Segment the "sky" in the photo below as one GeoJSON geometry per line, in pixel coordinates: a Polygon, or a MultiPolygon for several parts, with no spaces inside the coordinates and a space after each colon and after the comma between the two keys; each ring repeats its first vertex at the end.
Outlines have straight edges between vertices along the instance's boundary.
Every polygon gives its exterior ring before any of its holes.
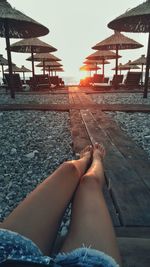
{"type": "MultiPolygon", "coordinates": [[[[84,74],[79,71],[79,69],[86,57],[96,51],[91,49],[92,46],[113,34],[113,31],[106,26],[109,22],[129,9],[135,7],[143,2],[142,0],[128,0],[124,1],[118,0],[45,0],[42,1],[38,0],[7,0],[11,5],[28,16],[44,25],[50,30],[49,34],[39,38],[43,41],[57,48],[58,51],[53,54],[62,59],[62,62],[65,72],[59,76],[66,76],[75,77],[75,80],[79,80],[84,74]]],[[[123,33],[124,35],[134,39],[144,45],[144,47],[139,49],[121,50],[119,54],[123,57],[118,62],[125,63],[129,60],[134,60],[147,53],[148,33],[123,33]]],[[[30,55],[12,52],[12,61],[18,66],[24,65],[31,69],[31,63],[25,60],[30,55]]],[[[107,65],[105,69],[106,76],[112,76],[114,71],[110,70],[115,66],[115,60],[110,60],[111,64],[107,65]]],[[[5,38],[0,39],[1,54],[5,57],[7,57],[5,47],[5,38]]],[[[11,44],[20,40],[18,39],[10,39],[11,44]]],[[[39,72],[38,67],[35,72],[39,72]]]]}

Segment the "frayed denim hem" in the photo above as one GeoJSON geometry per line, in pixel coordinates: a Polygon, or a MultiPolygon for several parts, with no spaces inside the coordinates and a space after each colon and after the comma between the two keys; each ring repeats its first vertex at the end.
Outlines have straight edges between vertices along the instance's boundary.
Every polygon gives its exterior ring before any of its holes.
{"type": "Polygon", "coordinates": [[[55,257],[45,256],[43,254],[34,242],[27,238],[15,232],[3,229],[0,229],[0,263],[8,260],[35,263],[44,264],[45,266],[62,267],[100,267],[120,267],[113,258],[102,252],[91,248],[87,248],[83,246],[82,248],[78,248],[70,252],[66,253],[58,253],[55,257]]]}
{"type": "Polygon", "coordinates": [[[91,248],[82,247],[84,248],[78,248],[70,252],[66,253],[59,253],[57,254],[55,260],[54,258],[55,263],[61,266],[68,266],[87,267],[119,267],[119,266],[113,258],[102,252],[91,248]]]}

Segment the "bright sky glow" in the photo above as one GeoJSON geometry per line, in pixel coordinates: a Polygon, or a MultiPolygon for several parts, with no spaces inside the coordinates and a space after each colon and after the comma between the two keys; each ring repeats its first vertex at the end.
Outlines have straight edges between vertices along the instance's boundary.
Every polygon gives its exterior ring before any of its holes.
{"type": "MultiPolygon", "coordinates": [[[[53,54],[60,58],[61,57],[65,72],[59,76],[71,76],[77,79],[83,76],[83,72],[81,75],[79,69],[85,59],[85,57],[94,52],[91,47],[113,34],[113,31],[106,26],[110,21],[123,13],[128,9],[135,7],[144,1],[138,0],[128,0],[124,1],[116,0],[107,0],[103,1],[97,0],[47,0],[40,1],[34,0],[7,0],[11,5],[49,28],[50,33],[44,37],[40,37],[40,39],[50,44],[59,50],[53,54]]],[[[135,60],[143,54],[147,54],[147,48],[148,34],[140,33],[122,33],[125,35],[134,39],[144,45],[144,47],[139,49],[123,50],[119,53],[122,57],[118,62],[125,63],[129,60],[135,60]]],[[[31,69],[31,63],[25,60],[25,59],[31,55],[27,54],[16,53],[12,52],[12,61],[18,66],[24,65],[31,69]]],[[[115,66],[115,61],[111,59],[111,63],[105,67],[106,76],[113,75],[114,71],[110,70],[115,66]]],[[[5,38],[0,38],[1,48],[0,54],[6,57],[5,44],[5,38]]],[[[20,39],[11,39],[12,44],[20,39]]]]}

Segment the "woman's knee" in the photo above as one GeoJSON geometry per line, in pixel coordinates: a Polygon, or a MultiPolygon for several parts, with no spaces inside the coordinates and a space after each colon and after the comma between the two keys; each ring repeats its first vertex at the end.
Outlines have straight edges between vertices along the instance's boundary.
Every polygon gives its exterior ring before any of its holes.
{"type": "Polygon", "coordinates": [[[67,171],[71,174],[69,175],[74,175],[78,177],[79,178],[80,177],[80,173],[77,167],[74,162],[75,161],[67,161],[62,164],[63,168],[67,169],[67,171]]]}

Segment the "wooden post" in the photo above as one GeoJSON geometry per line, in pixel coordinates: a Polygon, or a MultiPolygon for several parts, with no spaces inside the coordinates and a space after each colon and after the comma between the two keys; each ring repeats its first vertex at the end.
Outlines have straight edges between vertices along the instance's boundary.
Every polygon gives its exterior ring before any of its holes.
{"type": "Polygon", "coordinates": [[[118,89],[118,45],[116,45],[116,74],[115,72],[116,76],[115,89],[118,89]]]}
{"type": "Polygon", "coordinates": [[[31,54],[32,68],[32,77],[34,78],[35,73],[34,66],[34,56],[33,47],[31,47],[31,54]]]}
{"type": "Polygon", "coordinates": [[[4,65],[2,63],[1,67],[2,65],[2,74],[4,80],[4,65]]]}
{"type": "Polygon", "coordinates": [[[15,89],[13,85],[13,82],[12,69],[11,53],[10,48],[9,31],[9,27],[7,22],[6,20],[4,24],[5,30],[6,46],[7,51],[8,63],[9,72],[10,78],[10,86],[9,84],[11,96],[13,98],[15,98],[15,89]]]}
{"type": "Polygon", "coordinates": [[[45,75],[45,60],[43,60],[43,75],[45,75]]]}
{"type": "Polygon", "coordinates": [[[149,32],[148,43],[147,55],[146,66],[145,78],[144,89],[143,98],[147,98],[148,88],[149,77],[149,73],[150,59],[150,34],[149,32]]]}

